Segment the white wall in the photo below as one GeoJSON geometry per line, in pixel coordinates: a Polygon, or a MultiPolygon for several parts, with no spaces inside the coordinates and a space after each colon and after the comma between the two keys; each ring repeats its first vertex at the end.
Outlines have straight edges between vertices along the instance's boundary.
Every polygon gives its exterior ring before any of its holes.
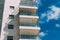
{"type": "Polygon", "coordinates": [[[19,39],[18,32],[19,27],[17,23],[18,22],[18,18],[19,6],[20,0],[5,0],[4,10],[3,15],[2,27],[1,32],[1,40],[7,40],[7,36],[13,36],[13,40],[19,40],[18,37],[19,39]],[[8,24],[13,24],[14,25],[14,29],[8,29],[8,24]],[[9,15],[12,14],[13,14],[15,18],[13,19],[9,19],[9,15]],[[13,11],[10,7],[10,6],[14,6],[15,7],[14,11],[15,9],[14,13],[13,11]]]}

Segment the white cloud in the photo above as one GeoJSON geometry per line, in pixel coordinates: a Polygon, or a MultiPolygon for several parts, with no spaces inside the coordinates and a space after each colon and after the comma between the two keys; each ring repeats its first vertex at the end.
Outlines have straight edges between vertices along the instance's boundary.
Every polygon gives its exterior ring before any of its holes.
{"type": "Polygon", "coordinates": [[[45,37],[47,35],[47,31],[46,33],[44,32],[40,32],[38,38],[37,36],[36,40],[42,40],[42,37],[45,37]]]}
{"type": "Polygon", "coordinates": [[[60,8],[57,7],[53,5],[50,7],[48,7],[52,10],[46,10],[48,11],[41,14],[39,23],[43,23],[48,22],[53,19],[56,20],[60,19],[60,8]]]}
{"type": "Polygon", "coordinates": [[[39,33],[40,37],[44,37],[48,34],[47,33],[41,32],[39,33]]]}
{"type": "Polygon", "coordinates": [[[42,13],[40,18],[42,19],[43,18],[48,15],[45,14],[47,13],[42,13]]]}
{"type": "Polygon", "coordinates": [[[59,28],[60,26],[59,24],[55,24],[57,25],[55,26],[59,28]]]}
{"type": "Polygon", "coordinates": [[[36,40],[43,40],[39,37],[37,37],[36,40]]]}
{"type": "Polygon", "coordinates": [[[46,22],[46,19],[44,19],[48,16],[47,15],[46,13],[42,13],[40,17],[40,19],[39,23],[41,23],[41,24],[46,22]]]}
{"type": "Polygon", "coordinates": [[[38,7],[39,5],[42,6],[41,0],[34,0],[37,4],[38,7]]]}
{"type": "Polygon", "coordinates": [[[49,7],[51,8],[50,12],[49,10],[47,16],[48,17],[47,21],[54,19],[57,20],[60,18],[59,15],[60,17],[60,8],[53,6],[49,7]]]}

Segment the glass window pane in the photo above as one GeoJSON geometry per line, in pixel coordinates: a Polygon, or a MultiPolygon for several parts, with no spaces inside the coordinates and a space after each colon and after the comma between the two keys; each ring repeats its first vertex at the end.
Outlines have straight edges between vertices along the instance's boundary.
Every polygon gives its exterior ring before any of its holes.
{"type": "Polygon", "coordinates": [[[7,40],[13,40],[13,36],[7,36],[7,40]]]}
{"type": "Polygon", "coordinates": [[[13,29],[14,27],[14,25],[8,25],[8,29],[13,29]]]}
{"type": "Polygon", "coordinates": [[[14,15],[9,15],[9,19],[14,19],[14,15]]]}
{"type": "Polygon", "coordinates": [[[37,26],[37,24],[25,23],[20,23],[20,26],[35,26],[33,27],[37,26]]]}
{"type": "Polygon", "coordinates": [[[36,39],[37,36],[35,35],[21,35],[21,39],[36,39]]]}

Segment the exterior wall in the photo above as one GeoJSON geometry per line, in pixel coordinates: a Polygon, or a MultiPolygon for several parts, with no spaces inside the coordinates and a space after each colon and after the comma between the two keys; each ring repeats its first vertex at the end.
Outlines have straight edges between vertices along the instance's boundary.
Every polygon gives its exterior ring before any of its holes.
{"type": "Polygon", "coordinates": [[[18,34],[19,36],[18,32],[19,28],[18,23],[18,18],[19,6],[20,0],[5,0],[4,10],[3,15],[2,27],[1,32],[1,40],[7,40],[7,36],[13,36],[13,40],[19,40],[19,38],[18,34]],[[14,29],[8,29],[8,24],[13,24],[14,25],[14,29]],[[11,14],[14,15],[14,19],[9,19],[9,15],[11,14]],[[13,10],[9,7],[12,6],[16,7],[13,9],[13,10]]]}

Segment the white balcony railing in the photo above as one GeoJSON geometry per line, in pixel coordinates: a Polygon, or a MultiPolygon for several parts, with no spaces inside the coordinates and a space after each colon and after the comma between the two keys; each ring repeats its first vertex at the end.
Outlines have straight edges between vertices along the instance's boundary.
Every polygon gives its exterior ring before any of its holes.
{"type": "Polygon", "coordinates": [[[20,5],[25,6],[36,6],[36,0],[21,0],[20,5]]]}

